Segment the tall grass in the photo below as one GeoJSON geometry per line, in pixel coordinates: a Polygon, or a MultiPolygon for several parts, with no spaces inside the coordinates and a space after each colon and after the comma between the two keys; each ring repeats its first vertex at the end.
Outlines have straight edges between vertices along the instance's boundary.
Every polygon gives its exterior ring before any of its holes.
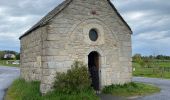
{"type": "Polygon", "coordinates": [[[25,80],[21,79],[16,80],[9,89],[7,93],[6,100],[97,100],[98,98],[95,93],[91,86],[90,87],[91,82],[89,78],[89,74],[88,71],[87,66],[82,63],[84,62],[80,62],[76,61],[77,62],[74,62],[70,69],[66,72],[68,73],[57,73],[56,76],[54,84],[54,91],[51,92],[46,94],[45,96],[41,96],[40,89],[40,82],[35,81],[33,82],[26,82],[25,80]]]}
{"type": "Polygon", "coordinates": [[[93,91],[88,90],[79,92],[80,93],[72,94],[68,94],[60,93],[60,92],[56,90],[48,93],[44,96],[41,95],[39,85],[40,87],[40,82],[26,82],[26,81],[22,79],[19,79],[15,80],[13,84],[11,86],[7,92],[7,94],[5,98],[5,100],[98,100],[98,98],[93,91]]]}

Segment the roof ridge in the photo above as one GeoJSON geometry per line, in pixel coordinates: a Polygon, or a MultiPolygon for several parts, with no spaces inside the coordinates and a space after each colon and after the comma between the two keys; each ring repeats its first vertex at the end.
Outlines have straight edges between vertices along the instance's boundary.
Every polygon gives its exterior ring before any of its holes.
{"type": "Polygon", "coordinates": [[[56,7],[51,11],[48,13],[39,21],[34,25],[27,31],[21,36],[18,38],[20,39],[25,36],[27,35],[34,30],[39,27],[44,25],[57,14],[61,12],[72,0],[66,0],[64,1],[56,7]]]}
{"type": "MultiPolygon", "coordinates": [[[[46,15],[32,27],[22,35],[18,38],[20,39],[25,36],[29,34],[29,33],[33,31],[39,27],[44,25],[47,24],[48,21],[52,19],[55,15],[59,14],[62,10],[70,4],[73,0],[66,0],[64,1],[56,7],[46,15]]],[[[123,22],[128,28],[131,32],[132,34],[132,31],[130,27],[123,18],[115,7],[110,0],[107,0],[108,2],[116,13],[120,18],[123,22]]]]}
{"type": "Polygon", "coordinates": [[[130,27],[120,14],[119,12],[110,0],[107,0],[111,6],[115,11],[116,13],[120,18],[123,22],[128,28],[131,32],[132,35],[132,29],[130,27]]]}

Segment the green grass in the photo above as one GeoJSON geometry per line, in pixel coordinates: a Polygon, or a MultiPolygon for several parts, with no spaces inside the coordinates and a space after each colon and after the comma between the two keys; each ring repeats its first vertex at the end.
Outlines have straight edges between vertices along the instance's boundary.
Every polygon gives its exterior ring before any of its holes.
{"type": "Polygon", "coordinates": [[[27,82],[22,79],[17,79],[8,90],[6,95],[5,100],[98,100],[99,98],[95,95],[94,91],[83,91],[77,94],[66,94],[60,93],[56,91],[51,92],[44,96],[41,96],[40,91],[39,92],[40,88],[39,89],[40,82],[27,82]]]}
{"type": "MultiPolygon", "coordinates": [[[[161,69],[156,67],[154,68],[148,68],[142,67],[137,63],[133,63],[133,68],[135,68],[135,71],[133,71],[133,76],[149,77],[156,78],[163,78],[170,79],[170,72],[166,71],[162,71],[161,69]]],[[[170,63],[170,62],[155,62],[158,64],[155,64],[163,68],[168,68],[170,63]]]]}
{"type": "Polygon", "coordinates": [[[157,64],[161,67],[170,67],[170,62],[156,62],[156,64],[157,64]]]}
{"type": "MultiPolygon", "coordinates": [[[[26,82],[26,81],[22,79],[18,79],[16,80],[15,80],[8,90],[5,97],[5,100],[99,100],[99,98],[95,95],[94,91],[88,90],[73,94],[67,94],[61,93],[56,90],[53,91],[48,93],[44,96],[41,95],[40,90],[40,86],[39,88],[40,82],[26,82]]],[[[152,85],[149,85],[141,83],[128,83],[130,84],[120,85],[114,85],[108,86],[103,89],[103,93],[110,94],[117,96],[135,96],[146,95],[158,92],[160,91],[160,89],[152,85]]]]}
{"type": "Polygon", "coordinates": [[[152,85],[140,83],[133,83],[133,82],[123,85],[114,85],[108,86],[103,89],[103,93],[115,95],[113,96],[128,96],[126,97],[133,96],[140,96],[152,94],[158,92],[160,92],[160,89],[157,87],[152,85]]]}
{"type": "MultiPolygon", "coordinates": [[[[10,64],[6,64],[6,61],[9,61],[7,60],[0,60],[0,65],[4,66],[15,67],[19,67],[19,65],[10,64]]],[[[11,61],[13,61],[12,59],[11,61]]]]}

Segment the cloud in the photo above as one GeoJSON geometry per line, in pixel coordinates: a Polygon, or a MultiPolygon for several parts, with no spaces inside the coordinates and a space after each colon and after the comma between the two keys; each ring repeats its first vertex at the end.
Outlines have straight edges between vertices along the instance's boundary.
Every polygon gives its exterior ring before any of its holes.
{"type": "MultiPolygon", "coordinates": [[[[132,39],[133,45],[133,54],[138,53],[145,55],[153,54],[153,52],[157,51],[157,54],[165,54],[170,55],[170,52],[167,51],[170,50],[170,44],[167,43],[170,41],[170,9],[170,1],[166,0],[166,2],[161,0],[112,0],[112,2],[116,7],[123,17],[125,19],[132,29],[133,33],[132,39]]],[[[0,3],[0,50],[5,49],[11,49],[19,51],[19,42],[18,37],[22,34],[32,26],[46,14],[56,6],[65,0],[49,0],[51,1],[45,0],[1,0],[0,3]]]]}
{"type": "Polygon", "coordinates": [[[170,49],[170,44],[168,43],[170,40],[170,22],[169,24],[170,18],[170,1],[162,2],[164,1],[158,0],[114,0],[113,2],[118,10],[120,12],[123,17],[131,27],[133,31],[132,42],[133,40],[133,54],[138,53],[140,53],[144,55],[157,54],[161,54],[170,55],[169,51],[170,49]]]}
{"type": "Polygon", "coordinates": [[[33,1],[27,0],[1,0],[0,3],[0,50],[6,50],[6,49],[19,51],[19,36],[29,29],[32,26],[46,14],[51,10],[57,5],[61,3],[63,0],[58,1],[54,0],[49,1],[37,0],[31,0],[33,1]]]}

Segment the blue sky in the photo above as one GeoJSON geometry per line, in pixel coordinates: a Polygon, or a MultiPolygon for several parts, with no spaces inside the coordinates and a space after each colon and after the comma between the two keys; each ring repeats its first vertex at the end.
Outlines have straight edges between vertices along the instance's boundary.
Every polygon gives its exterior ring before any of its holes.
{"type": "MultiPolygon", "coordinates": [[[[170,47],[170,11],[170,1],[168,0],[163,0],[165,1],[159,0],[112,0],[112,2],[116,7],[120,13],[132,29],[133,33],[132,40],[133,54],[138,53],[140,53],[144,55],[148,55],[152,54],[156,55],[159,54],[170,55],[170,51],[169,53],[170,47]]],[[[32,26],[45,15],[57,5],[61,3],[64,0],[1,0],[0,3],[0,50],[12,50],[19,51],[20,47],[19,41],[18,39],[20,35],[21,35],[32,26]]]]}

